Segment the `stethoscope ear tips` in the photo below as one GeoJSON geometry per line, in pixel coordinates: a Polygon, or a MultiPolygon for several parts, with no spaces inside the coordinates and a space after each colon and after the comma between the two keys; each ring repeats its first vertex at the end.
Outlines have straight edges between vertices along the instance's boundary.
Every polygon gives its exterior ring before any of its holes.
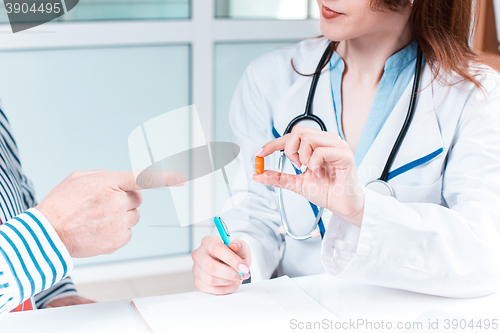
{"type": "Polygon", "coordinates": [[[321,237],[321,234],[319,230],[317,229],[311,233],[311,238],[317,238],[321,237]]]}
{"type": "Polygon", "coordinates": [[[282,226],[280,226],[279,229],[279,233],[282,235],[286,235],[286,232],[284,227],[282,226]]]}

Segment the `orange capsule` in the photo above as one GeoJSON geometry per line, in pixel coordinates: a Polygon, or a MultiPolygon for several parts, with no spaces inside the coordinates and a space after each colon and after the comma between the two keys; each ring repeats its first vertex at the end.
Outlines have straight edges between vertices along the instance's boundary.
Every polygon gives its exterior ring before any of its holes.
{"type": "Polygon", "coordinates": [[[255,170],[256,174],[260,174],[264,173],[264,158],[262,157],[257,156],[255,159],[255,170]]]}

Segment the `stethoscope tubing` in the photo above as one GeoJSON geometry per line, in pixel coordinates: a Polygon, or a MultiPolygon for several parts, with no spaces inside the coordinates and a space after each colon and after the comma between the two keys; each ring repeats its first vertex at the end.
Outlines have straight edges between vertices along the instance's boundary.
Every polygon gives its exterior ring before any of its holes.
{"type": "MultiPolygon", "coordinates": [[[[295,117],[288,125],[285,131],[284,135],[291,133],[291,132],[296,125],[303,121],[312,121],[319,125],[320,129],[323,131],[327,131],[326,125],[324,123],[318,116],[314,115],[312,109],[317,87],[321,73],[321,71],[327,61],[331,51],[332,44],[331,42],[324,52],[314,74],[309,92],[304,114],[295,117]]],[[[284,207],[283,198],[283,192],[281,188],[277,188],[278,205],[283,228],[288,236],[295,240],[306,240],[312,238],[313,233],[320,222],[325,208],[320,207],[318,212],[316,215],[316,219],[311,230],[306,235],[295,235],[290,228],[284,207]]],[[[283,149],[280,154],[278,169],[281,174],[284,170],[284,164],[287,158],[283,149]]],[[[324,237],[323,232],[321,232],[321,237],[324,237]]]]}
{"type": "MultiPolygon", "coordinates": [[[[389,195],[395,196],[392,188],[387,182],[389,172],[392,166],[411,125],[416,109],[418,91],[420,84],[423,59],[422,49],[418,46],[417,59],[415,69],[415,77],[408,112],[404,124],[392,149],[380,178],[370,183],[378,183],[387,187],[389,195]]],[[[285,131],[284,135],[291,133],[294,127],[303,121],[312,121],[319,125],[322,131],[327,131],[326,125],[319,117],[313,114],[312,107],[322,68],[324,67],[326,61],[332,50],[333,45],[331,41],[321,58],[312,81],[304,114],[295,117],[288,125],[285,131]]],[[[312,229],[307,234],[297,236],[292,232],[287,219],[283,201],[283,192],[281,188],[277,188],[278,205],[283,227],[287,235],[295,240],[306,240],[311,238],[321,220],[324,211],[324,207],[320,207],[312,229]]],[[[284,164],[287,158],[283,149],[280,154],[278,169],[281,174],[284,170],[284,164]]],[[[322,238],[324,233],[321,233],[322,238]]]]}
{"type": "Polygon", "coordinates": [[[304,114],[298,116],[291,121],[288,125],[283,135],[289,134],[297,124],[303,121],[309,120],[314,122],[318,124],[322,131],[327,131],[326,125],[324,123],[318,116],[314,115],[312,109],[317,87],[321,73],[321,71],[326,62],[331,51],[331,47],[333,46],[331,41],[329,45],[323,54],[314,74],[309,92],[305,110],[304,114]]]}
{"type": "MultiPolygon", "coordinates": [[[[283,209],[284,205],[283,200],[283,192],[281,188],[277,188],[278,204],[281,218],[283,227],[287,235],[291,237],[292,239],[301,241],[306,240],[312,238],[313,233],[317,227],[322,217],[325,208],[320,207],[315,221],[311,230],[307,234],[297,236],[291,231],[286,214],[285,210],[283,209]]],[[[287,159],[285,155],[284,151],[280,151],[280,156],[278,168],[282,173],[284,168],[284,163],[287,159]]]]}
{"type": "Polygon", "coordinates": [[[410,101],[409,108],[406,119],[390,154],[383,171],[379,180],[387,183],[388,178],[390,170],[391,169],[397,155],[406,136],[414,116],[416,108],[418,94],[418,90],[420,85],[421,75],[421,69],[423,60],[422,51],[420,47],[418,47],[417,58],[415,69],[415,78],[413,83],[412,94],[410,101]]]}

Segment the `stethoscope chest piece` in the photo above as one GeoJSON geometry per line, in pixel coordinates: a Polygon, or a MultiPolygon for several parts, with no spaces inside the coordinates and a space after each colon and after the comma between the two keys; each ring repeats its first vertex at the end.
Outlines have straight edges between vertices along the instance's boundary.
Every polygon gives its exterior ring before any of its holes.
{"type": "Polygon", "coordinates": [[[368,183],[367,183],[365,187],[375,192],[385,196],[390,196],[395,197],[394,192],[391,186],[386,182],[382,180],[375,180],[368,183]]]}

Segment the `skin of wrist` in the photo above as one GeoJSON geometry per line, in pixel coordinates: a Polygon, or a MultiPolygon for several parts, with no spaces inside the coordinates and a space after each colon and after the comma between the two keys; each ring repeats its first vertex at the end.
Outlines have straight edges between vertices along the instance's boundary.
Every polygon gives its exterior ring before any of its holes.
{"type": "Polygon", "coordinates": [[[363,220],[364,214],[364,204],[362,207],[353,214],[349,216],[343,217],[342,218],[348,222],[360,228],[361,228],[363,220]]]}
{"type": "MultiPolygon", "coordinates": [[[[360,203],[355,204],[352,210],[346,214],[339,214],[337,215],[346,221],[360,228],[362,224],[364,215],[365,203],[365,198],[364,193],[361,189],[360,197],[353,199],[357,201],[360,203]]],[[[331,211],[335,214],[335,210],[331,208],[327,208],[331,211]]]]}
{"type": "Polygon", "coordinates": [[[72,253],[71,242],[69,239],[64,227],[64,223],[61,223],[62,220],[54,210],[42,204],[40,204],[35,207],[41,214],[43,214],[52,226],[67,249],[70,254],[72,253]]]}

